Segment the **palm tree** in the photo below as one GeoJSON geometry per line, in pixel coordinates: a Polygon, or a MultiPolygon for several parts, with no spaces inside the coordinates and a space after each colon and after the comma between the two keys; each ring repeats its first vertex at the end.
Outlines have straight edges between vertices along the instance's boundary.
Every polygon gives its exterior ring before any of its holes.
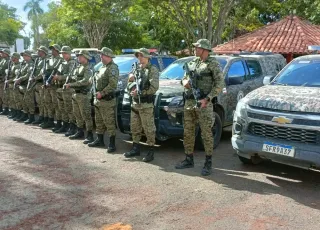
{"type": "Polygon", "coordinates": [[[43,9],[40,7],[40,3],[44,0],[29,0],[24,6],[24,11],[28,11],[28,19],[32,21],[32,27],[34,34],[34,46],[35,48],[40,46],[40,42],[39,25],[39,15],[44,13],[43,9]]]}

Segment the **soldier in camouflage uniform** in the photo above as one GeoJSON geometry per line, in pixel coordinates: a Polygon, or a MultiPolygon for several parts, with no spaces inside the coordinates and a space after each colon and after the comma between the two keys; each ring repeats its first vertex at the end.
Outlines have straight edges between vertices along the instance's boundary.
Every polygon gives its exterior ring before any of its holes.
{"type": "Polygon", "coordinates": [[[32,71],[34,64],[32,58],[32,52],[28,50],[26,50],[19,55],[23,56],[24,62],[25,64],[21,67],[21,71],[18,78],[15,81],[16,88],[15,89],[15,93],[18,98],[19,103],[18,107],[23,109],[23,114],[16,120],[19,121],[23,121],[23,122],[28,120],[28,117],[31,121],[34,121],[34,101],[30,106],[26,97],[25,98],[26,93],[26,89],[28,82],[29,77],[32,71]],[[28,108],[31,107],[31,109],[28,108]]]}
{"type": "Polygon", "coordinates": [[[76,69],[72,75],[70,83],[65,84],[65,88],[67,89],[71,88],[75,90],[75,92],[72,96],[73,104],[73,111],[76,118],[77,128],[77,132],[73,135],[69,136],[69,139],[79,139],[84,137],[84,129],[84,124],[88,133],[86,138],[83,143],[86,144],[93,142],[93,132],[92,134],[93,126],[93,122],[91,116],[91,103],[92,95],[90,91],[91,86],[90,82],[94,72],[90,69],[89,62],[90,58],[89,52],[85,50],[81,50],[77,55],[80,65],[76,69]]]}
{"type": "Polygon", "coordinates": [[[137,88],[135,82],[135,78],[138,74],[129,73],[128,84],[127,88],[132,98],[131,117],[131,129],[133,141],[133,147],[129,152],[123,153],[126,158],[140,155],[140,148],[139,144],[143,130],[147,138],[147,143],[149,147],[149,151],[147,155],[143,159],[144,162],[151,162],[154,158],[155,132],[156,130],[154,122],[154,106],[153,102],[154,96],[157,91],[159,87],[159,71],[156,66],[152,65],[150,62],[150,55],[148,49],[143,48],[134,54],[139,60],[139,67],[137,71],[140,72],[141,80],[140,78],[139,87],[141,91],[140,95],[138,95],[137,88]]]}
{"type": "Polygon", "coordinates": [[[201,173],[204,176],[211,175],[213,147],[213,138],[212,129],[215,120],[212,101],[222,91],[224,84],[223,75],[218,62],[215,58],[208,56],[212,48],[210,42],[206,39],[201,39],[194,43],[196,58],[187,64],[190,72],[195,72],[193,76],[186,73],[182,80],[182,84],[185,89],[184,121],[184,144],[186,159],[175,166],[177,169],[181,169],[194,167],[193,155],[195,139],[195,129],[198,122],[201,129],[201,136],[203,140],[206,154],[206,158],[204,166],[201,173]],[[194,92],[198,92],[196,96],[194,92]]]}
{"type": "MultiPolygon", "coordinates": [[[[34,99],[34,95],[35,95],[35,99],[39,109],[39,116],[38,120],[32,122],[32,124],[43,124],[45,120],[44,119],[45,112],[44,105],[44,98],[43,79],[43,75],[46,74],[46,67],[48,60],[47,61],[48,49],[44,46],[40,46],[38,49],[38,55],[39,57],[36,66],[34,74],[34,80],[30,79],[28,80],[32,80],[31,84],[35,84],[35,86],[31,89],[27,90],[26,95],[27,93],[27,99],[29,100],[28,104],[32,104],[34,99]]],[[[28,120],[24,123],[29,124],[28,120]]]]}
{"type": "Polygon", "coordinates": [[[58,111],[61,115],[57,115],[57,117],[61,117],[63,124],[59,129],[54,130],[55,133],[61,133],[68,132],[64,135],[69,136],[75,134],[76,129],[75,122],[75,118],[73,114],[72,101],[72,94],[74,93],[74,89],[69,88],[64,90],[62,86],[66,83],[67,76],[71,75],[70,71],[71,72],[75,69],[77,62],[71,58],[71,48],[68,46],[63,46],[60,53],[63,55],[64,60],[58,69],[58,73],[54,76],[53,80],[56,84],[58,88],[56,92],[57,95],[58,111]]]}
{"type": "Polygon", "coordinates": [[[8,67],[10,60],[10,50],[8,49],[2,49],[4,50],[0,50],[0,52],[2,59],[0,63],[0,105],[1,111],[0,115],[7,115],[9,114],[8,101],[4,93],[4,85],[6,73],[5,70],[9,68],[8,67]],[[3,108],[3,112],[2,110],[3,108]]]}
{"type": "Polygon", "coordinates": [[[115,95],[119,76],[119,70],[117,65],[113,61],[114,55],[112,50],[104,46],[99,52],[101,56],[101,60],[103,65],[95,75],[93,81],[95,81],[94,85],[96,93],[94,96],[95,116],[97,139],[93,142],[88,144],[89,147],[93,147],[104,146],[104,132],[107,130],[109,138],[109,144],[107,152],[110,153],[114,152],[116,150],[115,143],[116,128],[115,123],[115,117],[116,99],[115,95]]]}
{"type": "MultiPolygon", "coordinates": [[[[39,126],[44,129],[51,128],[53,128],[53,132],[54,131],[61,128],[61,114],[58,110],[58,105],[56,93],[57,87],[57,83],[56,85],[54,81],[51,85],[47,85],[47,82],[43,82],[44,88],[43,90],[44,94],[44,122],[39,126]],[[55,128],[54,119],[56,114],[56,116],[57,124],[55,128]]],[[[46,74],[46,80],[48,79],[52,72],[59,68],[60,63],[61,65],[62,59],[59,54],[60,50],[61,49],[59,45],[55,44],[51,46],[48,48],[52,51],[52,55],[51,57],[48,61],[46,67],[45,76],[46,74]]]]}
{"type": "Polygon", "coordinates": [[[9,107],[11,111],[11,115],[7,118],[12,119],[21,116],[21,110],[18,109],[15,102],[15,92],[13,89],[14,79],[15,81],[16,77],[19,73],[19,71],[21,67],[21,65],[19,61],[20,57],[20,54],[16,52],[13,52],[11,56],[12,65],[11,66],[10,75],[7,80],[7,89],[5,90],[5,94],[7,94],[9,99],[9,107]]]}

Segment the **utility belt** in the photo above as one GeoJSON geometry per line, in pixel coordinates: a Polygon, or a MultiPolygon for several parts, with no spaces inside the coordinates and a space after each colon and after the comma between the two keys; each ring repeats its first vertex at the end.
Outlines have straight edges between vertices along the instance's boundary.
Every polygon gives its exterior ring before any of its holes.
{"type": "Polygon", "coordinates": [[[88,89],[77,89],[76,88],[75,93],[87,94],[90,90],[88,89]]]}
{"type": "MultiPolygon", "coordinates": [[[[189,94],[189,95],[185,93],[184,92],[184,96],[183,94],[185,100],[186,100],[190,99],[195,100],[195,98],[193,94],[189,94]]],[[[197,99],[200,100],[205,99],[206,98],[208,94],[200,93],[200,97],[197,99]]]]}
{"type": "Polygon", "coordinates": [[[102,100],[109,101],[115,98],[115,96],[113,94],[109,95],[110,94],[106,95],[99,100],[102,100]]]}
{"type": "MultiPolygon", "coordinates": [[[[151,95],[153,96],[146,96],[140,97],[140,103],[154,103],[155,97],[155,95],[151,95]]],[[[133,101],[137,103],[139,103],[139,98],[133,98],[133,101]]]]}

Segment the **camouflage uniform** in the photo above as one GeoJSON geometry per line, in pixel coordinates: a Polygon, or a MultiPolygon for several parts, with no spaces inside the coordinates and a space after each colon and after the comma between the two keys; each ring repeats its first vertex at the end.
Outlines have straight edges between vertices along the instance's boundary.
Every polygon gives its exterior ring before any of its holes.
{"type": "MultiPolygon", "coordinates": [[[[72,94],[74,93],[74,89],[68,88],[70,89],[63,89],[62,87],[66,82],[67,77],[73,73],[69,73],[74,70],[76,63],[77,65],[76,61],[71,59],[71,56],[69,61],[64,60],[58,69],[59,74],[57,77],[56,84],[58,88],[56,92],[57,96],[58,108],[58,113],[60,113],[61,114],[56,116],[61,118],[63,122],[63,128],[60,129],[56,131],[54,131],[58,133],[63,132],[67,129],[67,126],[70,122],[70,129],[74,129],[75,119],[74,114],[73,116],[72,99],[72,94]]],[[[71,55],[71,48],[68,46],[63,46],[60,53],[67,53],[71,55]]],[[[74,133],[70,130],[72,136],[74,133]]]]}
{"type": "MultiPolygon", "coordinates": [[[[155,134],[156,130],[154,122],[154,109],[153,98],[159,87],[159,71],[157,67],[153,65],[149,62],[144,68],[139,67],[141,72],[141,82],[140,87],[141,91],[140,100],[139,104],[139,97],[137,96],[132,97],[131,115],[130,119],[131,131],[134,145],[133,150],[136,148],[138,151],[134,152],[140,154],[139,145],[140,140],[143,133],[144,132],[147,138],[147,144],[152,147],[155,145],[155,134]]],[[[145,58],[150,58],[149,50],[142,48],[135,54],[136,56],[141,55],[145,58]]],[[[128,82],[127,88],[130,93],[136,82],[128,82]]],[[[130,154],[131,151],[125,154],[126,157],[130,157],[138,154],[130,154]]],[[[151,151],[153,160],[153,148],[150,148],[149,154],[151,151]]]]}
{"type": "MultiPolygon", "coordinates": [[[[76,139],[84,136],[83,132],[84,124],[87,131],[92,133],[93,126],[93,122],[91,116],[91,103],[92,95],[90,91],[90,86],[91,88],[90,81],[92,76],[92,72],[89,63],[83,65],[79,65],[75,70],[71,78],[71,83],[68,83],[71,88],[75,90],[75,92],[72,96],[73,110],[75,116],[78,129],[77,133],[69,137],[71,139],[76,139]]],[[[90,58],[89,51],[81,50],[78,55],[82,55],[89,60],[90,58]]]]}
{"type": "MultiPolygon", "coordinates": [[[[94,80],[95,82],[96,92],[101,94],[102,98],[98,99],[96,94],[94,96],[95,116],[96,130],[98,138],[94,142],[87,144],[91,147],[100,146],[104,145],[103,139],[103,135],[106,130],[111,140],[110,141],[108,151],[109,153],[115,151],[115,137],[116,133],[115,116],[116,100],[115,96],[119,75],[119,70],[117,65],[111,60],[108,64],[104,64],[95,75],[94,80]]],[[[113,51],[106,47],[104,47],[99,51],[101,55],[107,56],[114,59],[113,51]]]]}
{"type": "MultiPolygon", "coordinates": [[[[193,165],[193,157],[195,138],[196,125],[198,123],[201,129],[201,137],[202,137],[207,158],[205,158],[211,162],[211,158],[213,151],[213,139],[212,128],[215,121],[212,100],[221,92],[224,85],[224,81],[222,72],[218,62],[217,62],[215,58],[208,56],[205,61],[198,57],[186,64],[190,71],[194,71],[194,76],[192,77],[186,73],[182,80],[182,82],[186,80],[189,81],[190,86],[193,85],[193,88],[200,94],[197,102],[194,96],[192,89],[185,89],[184,121],[184,146],[187,159],[192,158],[192,167],[193,165]],[[207,100],[207,108],[199,108],[198,101],[203,99],[207,100]]],[[[204,39],[200,39],[194,46],[211,51],[211,46],[208,40],[204,39]]]]}
{"type": "MultiPolygon", "coordinates": [[[[4,93],[4,87],[5,77],[6,75],[5,70],[8,69],[8,66],[10,59],[9,55],[8,57],[3,57],[0,63],[0,107],[5,109],[2,114],[3,115],[7,115],[8,113],[8,101],[4,93]]],[[[2,49],[4,50],[0,50],[1,53],[6,53],[4,54],[10,55],[10,53],[9,49],[2,49]]]]}
{"type": "Polygon", "coordinates": [[[13,89],[14,80],[16,79],[17,74],[18,74],[21,67],[21,65],[19,61],[20,55],[20,54],[15,52],[11,55],[11,59],[18,59],[17,62],[12,62],[11,66],[10,75],[8,78],[7,83],[7,90],[6,88],[5,93],[8,97],[8,99],[9,107],[11,111],[11,116],[8,117],[12,119],[14,118],[21,115],[20,112],[17,112],[18,109],[16,105],[15,97],[16,97],[15,93],[16,93],[13,89]]]}
{"type": "MultiPolygon", "coordinates": [[[[20,96],[21,106],[23,110],[24,114],[24,117],[20,118],[19,121],[25,121],[28,115],[32,117],[33,117],[32,121],[33,119],[34,121],[34,112],[35,108],[34,101],[34,97],[30,98],[27,97],[31,95],[33,96],[33,94],[28,94],[26,88],[28,83],[29,77],[32,72],[34,65],[34,63],[32,59],[29,60],[31,61],[25,62],[21,69],[20,76],[17,80],[17,82],[16,91],[20,91],[16,93],[16,94],[20,96]],[[29,102],[32,101],[32,103],[29,102]]],[[[21,56],[26,55],[32,58],[31,54],[32,55],[31,51],[27,50],[26,50],[20,54],[21,56]]]]}
{"type": "MultiPolygon", "coordinates": [[[[46,81],[42,84],[45,85],[44,90],[43,88],[44,96],[44,117],[48,119],[48,120],[49,121],[42,125],[42,128],[50,128],[54,126],[54,119],[56,116],[56,120],[59,121],[59,122],[61,126],[61,114],[58,110],[58,104],[56,92],[57,88],[57,86],[54,82],[49,86],[46,85],[46,81]]],[[[49,77],[53,71],[58,68],[62,61],[61,57],[59,55],[55,56],[52,55],[50,59],[48,59],[45,72],[47,81],[49,77]]],[[[49,47],[51,50],[54,49],[60,52],[60,46],[56,44],[54,45],[49,47]]]]}
{"type": "MultiPolygon", "coordinates": [[[[32,123],[35,124],[44,124],[41,122],[48,121],[43,119],[46,114],[45,115],[44,100],[43,77],[44,73],[45,75],[46,73],[45,69],[48,61],[45,55],[45,57],[44,57],[39,57],[37,62],[36,64],[36,68],[34,74],[35,78],[34,79],[36,84],[35,85],[30,91],[31,92],[28,91],[28,99],[32,101],[28,102],[31,104],[33,99],[33,94],[35,94],[35,99],[39,109],[39,120],[32,123]],[[29,95],[30,92],[31,95],[29,95]]],[[[48,54],[48,50],[45,46],[40,46],[37,51],[43,51],[47,56],[48,54]]]]}

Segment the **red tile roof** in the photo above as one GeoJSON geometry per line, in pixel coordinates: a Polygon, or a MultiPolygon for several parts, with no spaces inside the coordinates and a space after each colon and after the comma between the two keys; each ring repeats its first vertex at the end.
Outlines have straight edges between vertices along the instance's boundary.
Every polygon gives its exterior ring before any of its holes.
{"type": "Polygon", "coordinates": [[[276,53],[286,54],[290,53],[297,54],[302,54],[309,53],[308,48],[309,45],[320,45],[320,26],[311,24],[311,23],[296,16],[288,16],[283,19],[265,26],[257,30],[241,36],[227,43],[219,45],[213,49],[215,53],[230,53],[239,52],[240,50],[253,52],[262,51],[268,51],[276,53]]]}

